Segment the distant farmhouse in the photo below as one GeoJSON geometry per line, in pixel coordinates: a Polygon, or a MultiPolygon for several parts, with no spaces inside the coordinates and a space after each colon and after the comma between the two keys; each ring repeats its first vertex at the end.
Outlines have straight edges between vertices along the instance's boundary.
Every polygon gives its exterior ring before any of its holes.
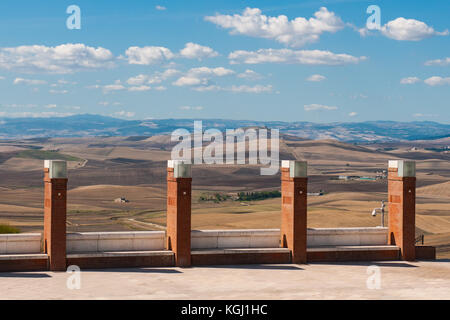
{"type": "Polygon", "coordinates": [[[124,197],[121,197],[119,198],[114,199],[114,202],[117,203],[127,203],[130,201],[124,197]]]}

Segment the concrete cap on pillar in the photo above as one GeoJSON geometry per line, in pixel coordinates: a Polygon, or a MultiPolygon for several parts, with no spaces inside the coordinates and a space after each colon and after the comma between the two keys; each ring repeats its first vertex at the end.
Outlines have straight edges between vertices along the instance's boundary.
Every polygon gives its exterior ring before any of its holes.
{"type": "Polygon", "coordinates": [[[389,168],[394,168],[398,169],[398,176],[401,177],[415,177],[416,175],[416,168],[415,161],[405,160],[389,160],[389,168]]]}
{"type": "Polygon", "coordinates": [[[67,178],[67,162],[64,160],[44,160],[44,168],[48,168],[49,170],[49,178],[67,178]]]}
{"type": "Polygon", "coordinates": [[[291,177],[307,177],[307,162],[305,161],[284,160],[283,160],[282,163],[282,168],[289,168],[290,176],[291,177]]]}
{"type": "Polygon", "coordinates": [[[184,160],[168,160],[168,168],[173,168],[174,170],[174,178],[189,178],[192,176],[191,171],[191,164],[186,163],[184,160]]]}

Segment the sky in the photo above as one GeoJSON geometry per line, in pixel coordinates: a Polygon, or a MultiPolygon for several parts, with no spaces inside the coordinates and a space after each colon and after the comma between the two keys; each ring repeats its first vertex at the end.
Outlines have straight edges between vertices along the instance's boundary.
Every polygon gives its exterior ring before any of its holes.
{"type": "Polygon", "coordinates": [[[450,45],[449,24],[450,1],[356,1],[351,0],[319,1],[237,1],[233,0],[185,1],[114,1],[56,0],[42,1],[2,0],[0,4],[0,117],[54,117],[88,113],[131,119],[193,118],[198,119],[214,118],[269,121],[355,122],[377,120],[450,122],[450,45]],[[370,17],[378,11],[366,11],[371,4],[379,7],[379,24],[370,17]],[[76,11],[66,9],[73,4],[80,9],[79,20],[76,11]]]}

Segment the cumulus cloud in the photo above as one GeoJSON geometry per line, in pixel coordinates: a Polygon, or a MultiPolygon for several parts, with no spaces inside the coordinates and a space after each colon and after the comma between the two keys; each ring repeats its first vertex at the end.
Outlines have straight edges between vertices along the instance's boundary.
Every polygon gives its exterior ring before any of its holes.
{"type": "Polygon", "coordinates": [[[159,63],[174,58],[175,55],[172,53],[170,49],[164,47],[156,46],[152,46],[140,47],[134,46],[128,48],[125,53],[130,64],[145,65],[149,65],[159,63]]]}
{"type": "Polygon", "coordinates": [[[268,85],[264,86],[262,85],[248,86],[247,85],[235,86],[233,85],[230,89],[231,92],[242,93],[258,93],[271,92],[272,90],[272,85],[268,85]]]}
{"type": "Polygon", "coordinates": [[[214,16],[208,16],[204,19],[226,29],[229,29],[231,34],[240,34],[249,36],[276,40],[276,41],[290,46],[297,47],[318,41],[321,35],[326,32],[334,33],[344,28],[345,25],[341,19],[332,12],[328,11],[326,7],[321,7],[318,11],[314,13],[314,17],[307,19],[303,17],[298,17],[290,21],[287,16],[281,15],[274,17],[263,15],[260,9],[256,8],[246,8],[242,14],[226,15],[218,14],[214,16]]]}
{"type": "Polygon", "coordinates": [[[116,80],[113,84],[101,86],[97,86],[100,87],[103,89],[103,92],[108,93],[114,91],[118,91],[127,89],[126,88],[126,87],[122,85],[120,80],[116,80]]]}
{"type": "Polygon", "coordinates": [[[151,89],[151,87],[144,85],[140,85],[142,86],[136,86],[130,87],[129,86],[128,91],[134,92],[139,91],[147,91],[151,89]]]}
{"type": "Polygon", "coordinates": [[[0,68],[3,69],[25,73],[36,73],[41,72],[45,73],[62,74],[71,73],[79,71],[92,70],[103,68],[109,68],[114,66],[114,57],[110,50],[100,47],[95,48],[87,46],[83,44],[69,44],[71,43],[52,47],[40,45],[22,46],[6,48],[0,48],[0,68]]]}
{"type": "Polygon", "coordinates": [[[250,69],[246,69],[245,71],[237,75],[238,79],[239,78],[250,80],[257,80],[262,78],[262,76],[258,73],[250,69]]]}
{"type": "Polygon", "coordinates": [[[47,83],[45,80],[28,79],[20,78],[16,78],[13,82],[14,85],[20,84],[35,85],[43,85],[47,83]]]}
{"type": "Polygon", "coordinates": [[[204,67],[199,67],[197,68],[192,68],[185,74],[176,80],[172,85],[179,86],[188,86],[203,85],[207,85],[212,77],[221,77],[233,74],[235,71],[221,67],[214,68],[204,67]]]}
{"type": "Polygon", "coordinates": [[[315,74],[310,76],[305,80],[312,82],[319,82],[324,80],[327,78],[324,76],[319,74],[315,74]]]}
{"type": "Polygon", "coordinates": [[[354,117],[358,115],[358,113],[356,112],[351,112],[348,114],[350,117],[354,117]]]}
{"type": "Polygon", "coordinates": [[[446,85],[450,84],[450,77],[443,77],[437,76],[433,76],[424,80],[424,84],[425,82],[427,85],[434,86],[446,85]]]}
{"type": "Polygon", "coordinates": [[[200,59],[215,57],[219,55],[218,53],[211,48],[206,46],[204,46],[190,42],[185,44],[185,48],[180,51],[180,56],[185,58],[192,59],[197,59],[202,60],[200,59]]]}
{"type": "Polygon", "coordinates": [[[49,93],[54,94],[66,94],[70,91],[66,90],[56,90],[53,89],[49,90],[49,93]]]}
{"type": "Polygon", "coordinates": [[[425,66],[446,66],[450,65],[450,57],[448,57],[441,59],[429,60],[425,62],[425,66]]]}
{"type": "Polygon", "coordinates": [[[310,104],[308,105],[304,105],[304,110],[307,111],[328,110],[335,110],[339,109],[335,106],[330,106],[318,104],[310,104]]]}
{"type": "Polygon", "coordinates": [[[413,84],[417,83],[421,81],[418,77],[405,77],[407,78],[402,78],[400,81],[401,84],[413,84]]]}
{"type": "Polygon", "coordinates": [[[126,82],[130,85],[141,85],[145,83],[152,84],[160,83],[180,73],[178,70],[174,69],[168,69],[162,72],[156,72],[152,75],[150,75],[140,74],[134,77],[130,77],[126,82]]]}
{"type": "Polygon", "coordinates": [[[161,11],[165,11],[167,8],[163,6],[159,5],[156,5],[155,8],[156,10],[161,11]]]}
{"type": "Polygon", "coordinates": [[[141,74],[134,77],[130,77],[127,81],[128,84],[131,85],[140,85],[148,81],[148,76],[143,74],[141,74]]]}
{"type": "Polygon", "coordinates": [[[230,87],[224,87],[216,85],[204,85],[206,86],[202,86],[194,87],[193,90],[201,92],[210,91],[218,91],[238,93],[252,93],[257,94],[264,93],[268,93],[272,92],[273,88],[272,85],[258,85],[252,86],[244,85],[236,86],[238,85],[233,85],[230,87]]]}
{"type": "Polygon", "coordinates": [[[435,30],[424,22],[413,19],[406,19],[402,17],[397,18],[397,19],[390,21],[383,26],[382,26],[380,30],[382,34],[389,38],[397,40],[406,41],[418,41],[434,36],[444,36],[449,34],[448,30],[441,32],[435,30]]]}
{"type": "Polygon", "coordinates": [[[336,54],[330,51],[316,50],[302,50],[280,49],[260,49],[256,51],[252,51],[238,50],[230,53],[228,57],[232,64],[242,63],[249,64],[273,63],[303,64],[308,65],[332,65],[355,64],[366,59],[365,56],[357,57],[346,54],[336,54]]]}
{"type": "Polygon", "coordinates": [[[159,46],[152,46],[140,47],[134,46],[127,49],[125,53],[127,59],[130,64],[147,65],[162,63],[176,58],[199,59],[199,60],[220,55],[210,47],[200,45],[195,43],[189,42],[185,46],[179,53],[173,53],[170,49],[159,46]]]}

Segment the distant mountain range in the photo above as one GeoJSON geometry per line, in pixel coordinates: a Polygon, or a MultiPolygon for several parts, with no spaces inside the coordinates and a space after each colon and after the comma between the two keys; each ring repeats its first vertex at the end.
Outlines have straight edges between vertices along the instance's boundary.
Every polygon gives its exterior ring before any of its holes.
{"type": "MultiPolygon", "coordinates": [[[[288,134],[308,139],[335,139],[346,142],[380,142],[420,140],[429,140],[450,137],[450,124],[443,124],[429,121],[415,122],[377,121],[342,123],[332,123],[324,124],[305,122],[261,121],[243,120],[203,119],[203,129],[216,128],[220,130],[250,127],[266,127],[272,129],[279,129],[282,134],[288,134]]],[[[167,134],[178,128],[185,128],[192,132],[194,119],[166,119],[126,120],[97,115],[85,114],[65,117],[51,118],[0,118],[0,139],[20,139],[51,137],[115,136],[149,136],[167,134]]]]}

